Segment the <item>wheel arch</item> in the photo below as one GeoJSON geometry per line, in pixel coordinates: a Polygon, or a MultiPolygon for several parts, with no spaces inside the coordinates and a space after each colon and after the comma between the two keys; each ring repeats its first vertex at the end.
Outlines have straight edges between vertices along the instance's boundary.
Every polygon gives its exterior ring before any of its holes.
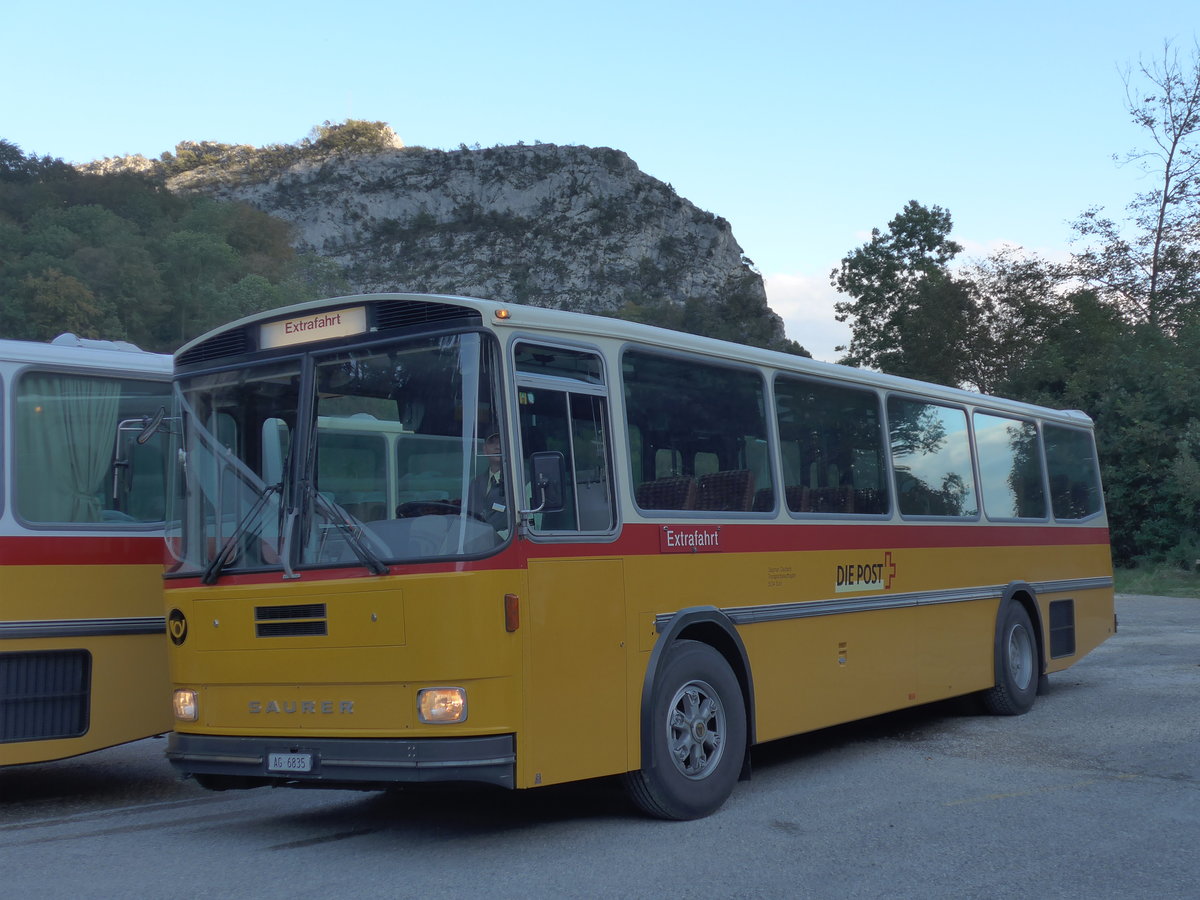
{"type": "Polygon", "coordinates": [[[756,740],[754,690],[753,678],[747,652],[732,620],[716,607],[691,607],[681,610],[672,616],[662,628],[650,656],[642,686],[640,716],[640,746],[641,768],[653,766],[650,743],[653,688],[658,673],[668,650],[677,640],[691,640],[708,645],[722,655],[730,667],[739,683],[746,712],[747,735],[745,757],[742,762],[741,781],[749,778],[749,751],[756,740]]]}
{"type": "MultiPolygon", "coordinates": [[[[997,612],[994,641],[994,651],[998,651],[1002,637],[1000,625],[1006,605],[1010,602],[1020,603],[1028,615],[1033,629],[1038,656],[1037,671],[1039,677],[1046,675],[1047,657],[1043,623],[1038,604],[1036,590],[1029,583],[1021,581],[1013,581],[1004,589],[997,612]]],[[[995,674],[998,679],[1000,675],[998,670],[995,674]]]]}

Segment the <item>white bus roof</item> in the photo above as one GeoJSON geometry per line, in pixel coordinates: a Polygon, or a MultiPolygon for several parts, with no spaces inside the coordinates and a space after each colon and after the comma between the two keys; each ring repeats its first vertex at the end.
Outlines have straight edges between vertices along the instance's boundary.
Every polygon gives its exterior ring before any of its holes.
{"type": "Polygon", "coordinates": [[[673,351],[697,354],[728,362],[752,364],[840,382],[917,395],[962,404],[982,406],[1015,414],[1036,415],[1082,426],[1091,426],[1090,416],[1079,410],[1057,410],[1032,404],[808,358],[605,316],[451,295],[408,293],[378,293],[345,296],[312,301],[254,314],[211,331],[183,345],[176,353],[176,357],[221,333],[260,323],[327,309],[381,301],[410,301],[444,303],[475,309],[492,329],[516,332],[543,332],[568,340],[572,338],[639,344],[673,351]]]}
{"type": "Polygon", "coordinates": [[[102,369],[133,374],[170,375],[172,368],[172,357],[167,354],[159,354],[141,350],[133,344],[122,341],[107,341],[79,338],[72,334],[64,334],[49,343],[11,340],[0,340],[0,363],[8,367],[30,365],[102,369]]]}

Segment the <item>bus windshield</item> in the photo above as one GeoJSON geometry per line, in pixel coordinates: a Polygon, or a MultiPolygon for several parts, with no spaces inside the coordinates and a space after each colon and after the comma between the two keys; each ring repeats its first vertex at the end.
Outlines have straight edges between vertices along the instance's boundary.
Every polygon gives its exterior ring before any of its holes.
{"type": "Polygon", "coordinates": [[[340,565],[364,567],[378,575],[386,571],[386,563],[478,556],[500,546],[511,532],[512,509],[491,491],[487,510],[476,508],[477,485],[499,467],[494,351],[479,333],[402,339],[389,343],[270,361],[257,366],[190,376],[180,379],[175,400],[182,423],[175,473],[176,529],[169,543],[177,557],[174,571],[214,581],[224,572],[340,565]]]}

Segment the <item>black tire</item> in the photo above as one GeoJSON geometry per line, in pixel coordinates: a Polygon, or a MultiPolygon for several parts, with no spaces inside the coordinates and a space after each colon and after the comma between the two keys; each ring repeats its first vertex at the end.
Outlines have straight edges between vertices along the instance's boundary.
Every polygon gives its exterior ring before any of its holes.
{"type": "Polygon", "coordinates": [[[625,776],[626,786],[634,803],[647,814],[662,819],[682,820],[700,818],[717,810],[730,795],[742,769],[747,744],[747,719],[740,684],[726,660],[712,646],[683,639],[670,647],[654,682],[650,709],[649,766],[625,776]]]}
{"type": "Polygon", "coordinates": [[[1036,635],[1027,612],[1021,603],[1009,600],[1001,614],[996,637],[995,652],[995,685],[981,694],[985,710],[994,715],[1022,715],[1033,706],[1038,690],[1040,669],[1036,635]]]}

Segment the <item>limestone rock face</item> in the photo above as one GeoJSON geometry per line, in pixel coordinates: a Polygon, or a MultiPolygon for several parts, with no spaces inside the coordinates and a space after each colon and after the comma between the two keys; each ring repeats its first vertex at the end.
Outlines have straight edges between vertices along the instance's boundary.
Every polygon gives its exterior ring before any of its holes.
{"type": "Polygon", "coordinates": [[[292,224],[296,249],[325,256],[339,264],[354,288],[363,291],[410,291],[450,293],[594,313],[653,307],[657,320],[689,317],[720,321],[722,335],[766,346],[784,343],[782,320],[768,308],[762,280],[734,238],[728,222],[679,197],[671,186],[642,172],[626,153],[614,149],[542,144],[445,151],[402,146],[398,137],[390,146],[322,155],[256,155],[251,148],[222,148],[230,152],[205,155],[206,145],[181,147],[210,162],[167,176],[168,188],[178,192],[199,192],[223,200],[242,201],[292,224]],[[733,318],[748,321],[743,330],[733,318]]]}

